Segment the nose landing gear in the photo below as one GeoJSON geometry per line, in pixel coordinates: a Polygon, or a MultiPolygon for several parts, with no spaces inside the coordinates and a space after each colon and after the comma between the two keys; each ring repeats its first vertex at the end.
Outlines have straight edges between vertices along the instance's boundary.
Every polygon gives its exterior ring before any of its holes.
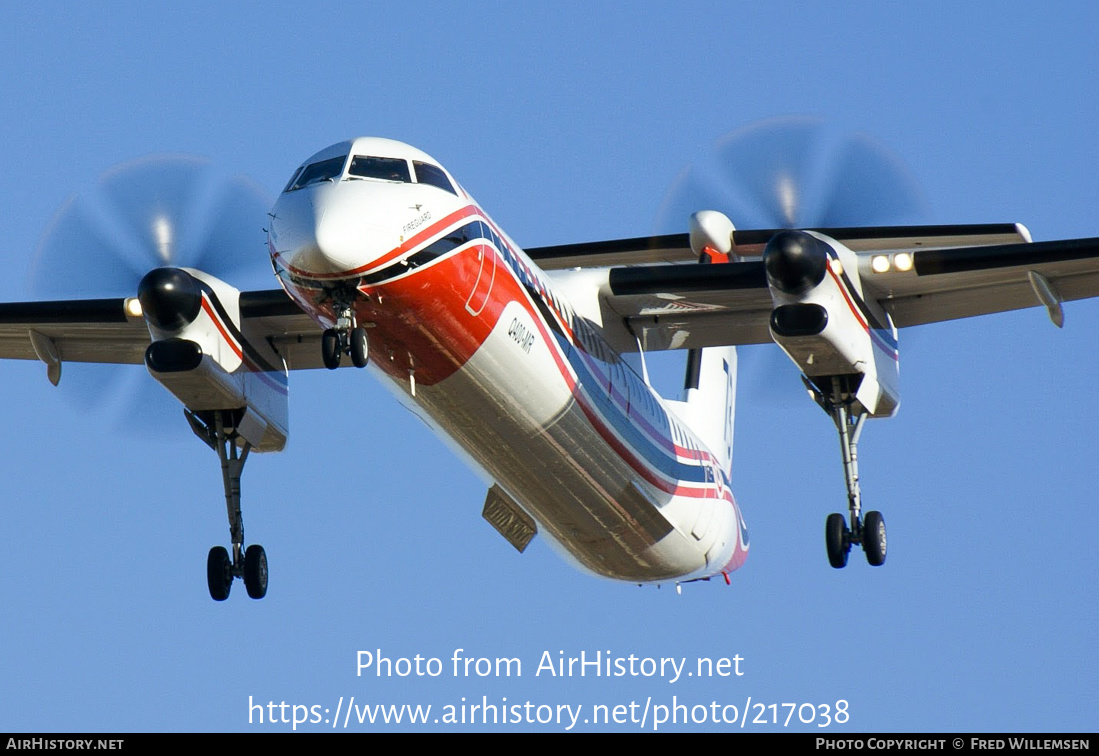
{"type": "Polygon", "coordinates": [[[368,338],[366,328],[356,324],[354,312],[347,307],[342,309],[335,328],[326,329],[322,335],[322,358],[324,366],[331,370],[339,367],[343,354],[348,354],[354,366],[358,368],[364,368],[369,362],[368,338]]]}

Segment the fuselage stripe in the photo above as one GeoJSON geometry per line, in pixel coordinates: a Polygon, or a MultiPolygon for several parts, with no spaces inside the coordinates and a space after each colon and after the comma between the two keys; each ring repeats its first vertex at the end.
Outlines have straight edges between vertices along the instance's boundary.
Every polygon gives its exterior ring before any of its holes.
{"type": "Polygon", "coordinates": [[[478,212],[476,205],[470,205],[445,217],[401,243],[399,246],[377,259],[365,265],[356,268],[334,273],[321,273],[304,270],[294,267],[277,251],[272,253],[279,263],[291,274],[304,279],[321,280],[333,280],[353,277],[379,270],[392,261],[413,250],[438,233],[459,219],[473,215],[478,212]]]}
{"type": "MultiPolygon", "coordinates": [[[[666,437],[661,437],[662,444],[640,444],[644,439],[631,419],[625,416],[608,392],[608,407],[612,412],[601,411],[587,390],[578,390],[578,386],[591,386],[602,383],[586,363],[598,360],[574,343],[571,350],[578,355],[578,359],[571,359],[556,339],[551,338],[539,309],[531,301],[524,303],[528,312],[534,320],[572,394],[594,428],[625,462],[648,482],[666,493],[695,497],[712,497],[717,483],[705,484],[706,472],[702,465],[685,464],[677,459],[669,459],[665,450],[682,448],[666,437]],[[589,380],[574,379],[572,374],[581,370],[589,376],[589,380]],[[698,487],[676,485],[680,482],[698,482],[698,487]]],[[[500,255],[523,291],[533,300],[534,290],[523,281],[523,274],[531,275],[513,249],[499,250],[511,253],[500,255]]],[[[722,484],[728,490],[727,473],[715,465],[710,468],[723,478],[722,484]]],[[[661,406],[670,424],[669,411],[661,406]]],[[[552,309],[552,305],[543,299],[544,303],[552,309]]]]}
{"type": "MultiPolygon", "coordinates": [[[[860,300],[857,304],[853,299],[854,295],[832,269],[830,264],[827,269],[853,315],[875,344],[895,361],[899,361],[899,349],[896,340],[888,331],[883,328],[872,327],[867,316],[862,311],[865,306],[860,300]]],[[[846,280],[846,276],[842,277],[846,280]]]]}
{"type": "Polygon", "coordinates": [[[266,384],[284,394],[288,393],[288,377],[285,371],[271,364],[255,349],[236,326],[225,310],[216,293],[209,285],[196,279],[202,293],[201,306],[216,327],[223,339],[237,356],[241,358],[247,369],[258,376],[266,384]]]}

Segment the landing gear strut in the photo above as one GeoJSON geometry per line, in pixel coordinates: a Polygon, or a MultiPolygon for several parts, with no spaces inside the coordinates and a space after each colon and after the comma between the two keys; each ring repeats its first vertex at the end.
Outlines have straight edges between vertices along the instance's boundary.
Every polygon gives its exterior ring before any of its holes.
{"type": "Polygon", "coordinates": [[[325,330],[322,335],[322,358],[324,366],[330,370],[338,368],[343,354],[349,355],[355,368],[364,368],[368,363],[369,357],[367,332],[365,328],[356,324],[354,312],[350,307],[342,307],[337,321],[336,326],[325,330]]]}
{"type": "Polygon", "coordinates": [[[880,512],[870,510],[863,518],[861,510],[861,493],[859,481],[857,449],[864,423],[869,415],[864,411],[850,412],[855,398],[848,376],[832,376],[829,394],[820,393],[812,384],[807,383],[817,402],[832,417],[839,435],[848,499],[849,527],[842,514],[834,513],[827,516],[825,531],[826,548],[831,566],[838,569],[845,567],[852,544],[861,544],[870,565],[881,566],[886,560],[886,533],[884,520],[880,512]]]}
{"type": "Polygon", "coordinates": [[[268,565],[263,547],[254,544],[244,550],[243,521],[240,499],[240,477],[251,447],[250,443],[239,436],[236,426],[242,414],[242,410],[215,410],[194,412],[184,411],[194,433],[218,454],[221,466],[232,547],[232,557],[222,545],[211,548],[207,562],[207,576],[210,595],[215,601],[223,601],[228,598],[234,577],[243,579],[248,595],[255,600],[266,596],[268,584],[268,565]]]}

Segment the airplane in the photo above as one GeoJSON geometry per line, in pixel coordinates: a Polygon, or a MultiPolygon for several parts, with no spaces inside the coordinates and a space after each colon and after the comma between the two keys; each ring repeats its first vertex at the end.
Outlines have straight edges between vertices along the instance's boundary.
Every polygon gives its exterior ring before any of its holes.
{"type": "Polygon", "coordinates": [[[207,583],[212,599],[224,602],[237,578],[255,600],[268,593],[268,565],[263,546],[245,543],[240,486],[248,454],[280,452],[289,436],[288,381],[292,370],[367,366],[490,482],[481,515],[520,553],[539,532],[577,566],[598,575],[639,584],[724,579],[746,562],[750,545],[745,517],[731,490],[738,345],[775,343],[800,371],[805,389],[836,426],[846,484],[847,512],[826,515],[825,544],[829,565],[842,569],[857,545],[873,567],[887,561],[886,527],[880,511],[863,511],[857,449],[866,419],[892,417],[900,405],[898,328],[1042,305],[1056,326],[1064,324],[1063,302],[1099,295],[1099,239],[1034,242],[1022,224],[739,229],[720,211],[701,208],[690,217],[688,233],[521,249],[436,159],[406,143],[365,136],[329,146],[298,165],[268,214],[266,244],[278,288],[242,291],[202,269],[168,264],[148,271],[130,297],[0,303],[0,358],[40,360],[56,386],[65,362],[139,363],[182,404],[189,427],[220,459],[231,547],[213,546],[207,557],[207,583]],[[652,387],[644,355],[667,350],[686,351],[683,395],[665,399],[652,387]]]}

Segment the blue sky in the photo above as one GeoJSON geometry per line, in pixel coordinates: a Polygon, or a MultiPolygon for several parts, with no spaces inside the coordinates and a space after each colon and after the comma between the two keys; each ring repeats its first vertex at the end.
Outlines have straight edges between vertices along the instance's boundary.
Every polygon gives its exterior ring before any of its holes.
{"type": "MultiPolygon", "coordinates": [[[[0,482],[1,730],[282,730],[290,726],[249,723],[248,700],[335,708],[338,702],[448,705],[480,701],[549,705],[708,704],[849,702],[850,721],[834,730],[1095,730],[1097,665],[1095,435],[1098,304],[1069,303],[1062,332],[1039,309],[902,333],[902,407],[896,419],[869,424],[860,447],[864,497],[889,522],[889,563],[873,570],[859,557],[843,572],[828,568],[822,534],[825,515],[844,506],[842,470],[832,424],[805,396],[790,365],[746,376],[737,415],[733,486],[752,532],[752,556],[730,585],[698,584],[676,591],[616,584],[576,571],[540,540],[519,556],[480,517],[484,485],[368,374],[353,370],[292,375],[291,439],[284,454],[250,458],[243,482],[247,540],[264,544],[272,565],[269,596],[250,602],[239,583],[223,605],[210,601],[203,576],[207,549],[228,539],[217,460],[173,413],[168,426],[124,397],[82,407],[78,365],[53,389],[39,363],[4,363],[0,482]],[[543,651],[686,658],[742,656],[742,677],[680,680],[534,676],[543,651]],[[357,651],[448,659],[458,647],[473,657],[520,657],[518,678],[420,678],[356,677],[357,651]]],[[[3,299],[26,299],[30,257],[57,207],[111,165],[151,152],[195,152],[276,192],[301,160],[327,144],[364,133],[406,140],[439,158],[520,245],[567,243],[648,234],[675,175],[725,133],[759,118],[814,113],[840,132],[867,130],[905,159],[929,200],[929,223],[1023,221],[1038,240],[1096,235],[1099,105],[1094,98],[1099,12],[1086,4],[822,3],[743,4],[473,3],[154,4],[110,3],[95,8],[48,2],[0,9],[0,214],[3,299]]],[[[562,725],[522,725],[495,728],[561,730],[562,725]]]]}

